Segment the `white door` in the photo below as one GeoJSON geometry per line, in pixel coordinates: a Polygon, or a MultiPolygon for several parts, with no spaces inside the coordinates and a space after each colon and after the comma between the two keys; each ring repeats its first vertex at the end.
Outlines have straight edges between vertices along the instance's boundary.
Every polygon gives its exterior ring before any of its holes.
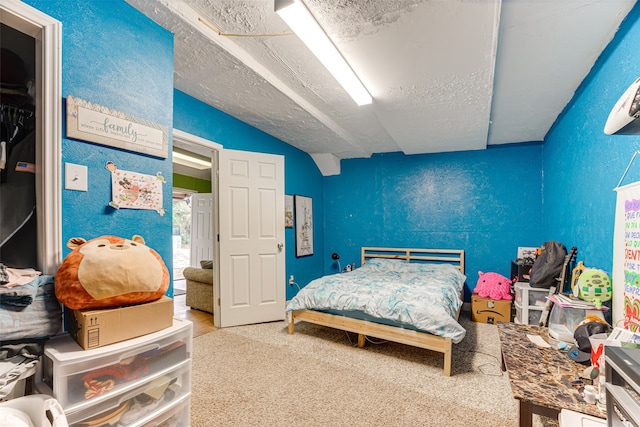
{"type": "Polygon", "coordinates": [[[219,186],[220,256],[219,260],[220,278],[220,326],[224,327],[285,319],[285,297],[284,206],[284,156],[229,150],[220,150],[219,155],[219,186]]]}
{"type": "Polygon", "coordinates": [[[214,239],[213,238],[213,214],[214,210],[213,195],[210,193],[194,193],[191,197],[191,205],[192,209],[191,216],[190,266],[195,267],[200,267],[200,260],[213,260],[214,239]]]}

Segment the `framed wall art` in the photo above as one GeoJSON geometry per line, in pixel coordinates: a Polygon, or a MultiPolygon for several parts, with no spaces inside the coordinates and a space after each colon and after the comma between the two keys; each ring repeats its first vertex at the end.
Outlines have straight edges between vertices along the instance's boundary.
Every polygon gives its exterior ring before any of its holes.
{"type": "Polygon", "coordinates": [[[313,255],[313,221],[312,198],[305,196],[295,195],[294,199],[295,209],[295,233],[296,257],[300,257],[313,255]]]}
{"type": "Polygon", "coordinates": [[[293,222],[294,224],[293,217],[294,207],[293,196],[291,195],[285,195],[285,228],[293,228],[293,222]]]}

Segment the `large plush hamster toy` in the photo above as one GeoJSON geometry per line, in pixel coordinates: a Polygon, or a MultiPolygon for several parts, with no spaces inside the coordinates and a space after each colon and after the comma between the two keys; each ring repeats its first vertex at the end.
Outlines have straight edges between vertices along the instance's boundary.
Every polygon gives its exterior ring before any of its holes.
{"type": "Polygon", "coordinates": [[[73,251],[67,255],[54,277],[56,296],[61,303],[72,309],[89,309],[125,306],[154,301],[162,297],[168,289],[170,276],[167,267],[158,253],[146,245],[143,237],[135,235],[131,240],[114,236],[103,236],[87,241],[83,238],[71,238],[66,245],[73,251]]]}

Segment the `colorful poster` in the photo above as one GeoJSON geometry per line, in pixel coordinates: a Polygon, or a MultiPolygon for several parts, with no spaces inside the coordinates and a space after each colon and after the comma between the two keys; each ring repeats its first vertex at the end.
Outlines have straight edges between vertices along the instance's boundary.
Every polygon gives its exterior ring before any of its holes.
{"type": "Polygon", "coordinates": [[[112,162],[107,162],[107,169],[111,170],[112,178],[112,200],[109,204],[112,208],[121,209],[125,208],[132,209],[137,209],[156,210],[160,215],[164,215],[164,210],[162,207],[163,198],[162,191],[162,186],[164,179],[161,174],[153,175],[149,175],[136,172],[117,169],[112,162]]]}
{"type": "Polygon", "coordinates": [[[613,323],[635,332],[640,330],[640,181],[623,187],[616,187],[617,197],[614,236],[613,271],[613,323]]]}

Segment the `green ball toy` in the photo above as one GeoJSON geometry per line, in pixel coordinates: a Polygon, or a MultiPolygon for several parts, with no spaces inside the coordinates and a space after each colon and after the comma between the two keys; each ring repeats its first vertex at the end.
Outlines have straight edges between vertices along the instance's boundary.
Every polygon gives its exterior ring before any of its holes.
{"type": "Polygon", "coordinates": [[[586,301],[594,303],[595,307],[599,310],[602,306],[602,303],[612,299],[612,285],[609,277],[603,270],[593,269],[585,269],[578,278],[577,284],[578,290],[578,297],[586,301]]]}

